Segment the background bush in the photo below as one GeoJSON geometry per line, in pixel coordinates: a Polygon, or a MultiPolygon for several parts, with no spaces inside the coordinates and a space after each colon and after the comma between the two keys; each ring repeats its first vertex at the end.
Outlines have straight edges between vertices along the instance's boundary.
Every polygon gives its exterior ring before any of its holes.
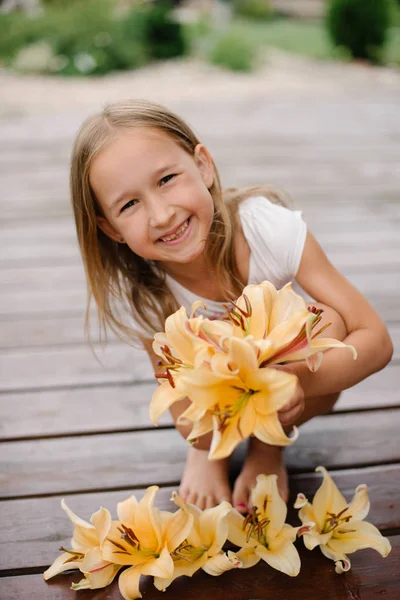
{"type": "Polygon", "coordinates": [[[149,45],[151,57],[155,59],[166,59],[186,54],[187,46],[186,39],[183,33],[181,24],[174,20],[171,13],[173,6],[173,2],[157,1],[146,10],[147,18],[144,24],[145,37],[149,45]]]}
{"type": "Polygon", "coordinates": [[[125,13],[115,14],[113,0],[51,0],[50,4],[40,13],[32,17],[20,13],[0,14],[0,60],[7,66],[16,66],[21,68],[24,61],[20,56],[25,54],[29,63],[29,51],[47,45],[55,60],[48,61],[47,67],[37,68],[41,72],[55,72],[65,75],[73,75],[104,74],[111,71],[138,67],[153,59],[168,58],[186,53],[186,48],[181,25],[174,21],[171,12],[171,4],[163,2],[135,8],[125,13]]]}
{"type": "Polygon", "coordinates": [[[233,8],[236,15],[251,19],[258,20],[265,20],[270,19],[273,13],[273,9],[270,0],[233,0],[233,8]]]}
{"type": "Polygon", "coordinates": [[[373,61],[378,61],[381,56],[390,22],[390,4],[388,0],[331,0],[327,15],[327,24],[329,33],[335,45],[345,47],[351,54],[355,58],[367,59],[373,61]]]}
{"type": "Polygon", "coordinates": [[[257,46],[248,38],[242,36],[235,31],[229,31],[218,39],[215,44],[209,55],[209,59],[211,63],[227,68],[234,71],[250,71],[253,69],[257,53],[257,46]]]}

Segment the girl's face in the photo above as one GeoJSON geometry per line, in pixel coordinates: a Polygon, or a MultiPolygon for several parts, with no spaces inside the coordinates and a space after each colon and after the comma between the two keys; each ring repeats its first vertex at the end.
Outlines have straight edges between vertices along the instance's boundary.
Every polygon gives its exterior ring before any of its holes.
{"type": "Polygon", "coordinates": [[[108,236],[117,241],[124,240],[133,252],[146,259],[163,262],[173,270],[174,263],[190,263],[202,254],[212,222],[214,211],[213,199],[209,191],[214,179],[212,159],[206,148],[200,144],[196,147],[194,157],[187,153],[175,141],[156,129],[143,128],[123,131],[94,158],[90,172],[90,182],[105,217],[98,217],[98,225],[108,236]]]}

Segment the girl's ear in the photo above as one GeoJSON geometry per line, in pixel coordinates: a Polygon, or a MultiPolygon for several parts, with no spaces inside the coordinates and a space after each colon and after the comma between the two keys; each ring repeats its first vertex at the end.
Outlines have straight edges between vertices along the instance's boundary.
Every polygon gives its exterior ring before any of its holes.
{"type": "Polygon", "coordinates": [[[202,144],[198,144],[195,148],[194,153],[194,158],[203,180],[207,188],[210,189],[214,182],[214,168],[213,161],[211,155],[206,147],[202,144]]]}
{"type": "Polygon", "coordinates": [[[120,233],[111,225],[107,219],[101,216],[97,216],[96,218],[98,227],[110,238],[115,241],[123,243],[123,238],[122,238],[120,233]]]}

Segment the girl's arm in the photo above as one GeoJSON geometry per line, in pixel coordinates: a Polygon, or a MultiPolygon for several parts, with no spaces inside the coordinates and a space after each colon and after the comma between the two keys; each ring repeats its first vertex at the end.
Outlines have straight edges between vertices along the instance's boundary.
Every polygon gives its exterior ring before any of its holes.
{"type": "MultiPolygon", "coordinates": [[[[293,371],[299,378],[306,397],[319,396],[339,392],[356,384],[368,376],[386,366],[392,357],[393,346],[385,324],[363,295],[333,266],[312,234],[308,231],[300,266],[296,278],[299,285],[315,300],[331,307],[339,313],[345,324],[348,334],[343,341],[355,347],[359,357],[354,361],[349,351],[345,349],[331,349],[325,353],[321,366],[316,373],[311,373],[304,363],[293,364],[293,371]]],[[[329,338],[329,327],[323,336],[329,338]]]]}

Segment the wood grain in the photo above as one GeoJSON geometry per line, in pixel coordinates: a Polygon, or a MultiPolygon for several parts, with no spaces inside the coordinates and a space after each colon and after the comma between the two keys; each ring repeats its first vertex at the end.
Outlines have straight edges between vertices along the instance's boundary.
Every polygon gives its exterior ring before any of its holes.
{"type": "MultiPolygon", "coordinates": [[[[398,566],[400,559],[400,536],[389,536],[393,551],[384,560],[371,549],[363,550],[351,555],[352,567],[351,571],[340,576],[334,572],[334,563],[325,558],[318,549],[310,552],[305,549],[300,541],[296,542],[301,560],[301,569],[299,575],[293,578],[273,570],[263,561],[248,570],[234,570],[217,577],[212,577],[203,572],[198,572],[191,578],[182,577],[178,579],[162,594],[155,589],[151,577],[142,577],[140,581],[140,590],[146,600],[157,600],[161,598],[168,600],[184,599],[191,600],[208,600],[214,598],[221,600],[262,600],[273,597],[282,600],[318,600],[322,597],[327,600],[374,600],[378,597],[396,600],[398,588],[398,566]]],[[[80,581],[81,574],[75,572],[71,574],[63,574],[45,583],[41,574],[0,578],[0,598],[22,598],[29,597],[29,600],[72,600],[76,593],[68,589],[72,582],[80,581]]],[[[102,590],[85,591],[85,600],[121,600],[116,579],[110,586],[102,590]]]]}
{"type": "MultiPolygon", "coordinates": [[[[3,498],[43,494],[56,494],[103,489],[108,490],[124,487],[136,487],[154,484],[174,484],[180,480],[185,460],[187,445],[175,429],[94,435],[7,443],[0,457],[1,493],[3,498]]],[[[398,443],[398,432],[400,425],[400,409],[358,413],[356,419],[352,413],[318,417],[302,426],[299,438],[295,444],[285,449],[285,460],[290,471],[307,472],[319,465],[334,468],[353,467],[400,461],[400,449],[398,443]]],[[[233,462],[242,460],[244,452],[239,450],[233,462]]]]}
{"type": "MultiPolygon", "coordinates": [[[[149,371],[149,383],[139,383],[113,384],[86,388],[69,386],[65,389],[46,389],[44,385],[38,391],[6,392],[1,395],[0,410],[0,440],[31,437],[54,436],[124,430],[138,430],[150,427],[149,404],[153,393],[157,385],[149,371]]],[[[384,370],[375,374],[357,385],[343,392],[333,411],[340,412],[400,406],[400,401],[397,384],[400,379],[400,364],[392,364],[384,370]]],[[[159,421],[161,425],[173,424],[168,410],[159,421]]]]}

